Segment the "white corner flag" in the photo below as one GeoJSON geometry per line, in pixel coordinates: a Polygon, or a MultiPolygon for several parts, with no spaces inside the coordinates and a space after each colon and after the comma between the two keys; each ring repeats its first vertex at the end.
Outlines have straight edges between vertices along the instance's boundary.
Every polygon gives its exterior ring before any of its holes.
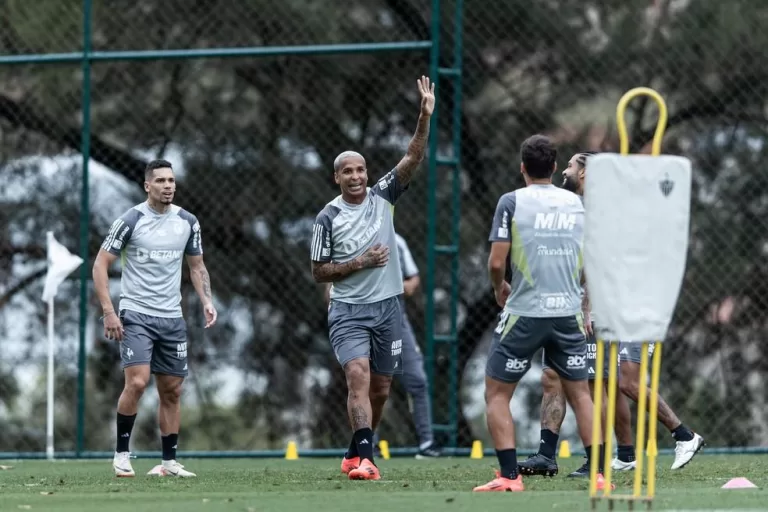
{"type": "Polygon", "coordinates": [[[47,234],[47,254],[48,268],[42,296],[43,301],[48,302],[54,298],[57,292],[59,285],[65,280],[67,276],[81,265],[83,261],[79,256],[70,253],[67,248],[56,240],[53,233],[49,231],[47,234]]]}
{"type": "Polygon", "coordinates": [[[47,458],[50,460],[54,458],[54,358],[55,353],[54,346],[54,299],[59,286],[67,276],[82,264],[83,259],[76,255],[71,254],[67,249],[55,239],[53,232],[48,231],[47,236],[47,256],[48,268],[42,298],[48,305],[48,362],[47,385],[47,441],[46,446],[47,458]]]}
{"type": "Polygon", "coordinates": [[[689,232],[692,170],[690,160],[677,156],[622,155],[605,153],[590,156],[584,187],[585,224],[584,245],[584,266],[589,294],[595,316],[595,328],[597,337],[606,341],[623,342],[663,342],[676,306],[686,267],[689,232]]]}

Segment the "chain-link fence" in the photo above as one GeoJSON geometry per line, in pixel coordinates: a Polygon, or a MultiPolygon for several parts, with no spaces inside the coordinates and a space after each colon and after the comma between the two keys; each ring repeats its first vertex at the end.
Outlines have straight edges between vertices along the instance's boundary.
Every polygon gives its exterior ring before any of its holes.
{"type": "MultiPolygon", "coordinates": [[[[768,19],[766,4],[756,1],[717,2],[655,1],[588,2],[563,0],[548,2],[472,2],[465,5],[464,70],[465,120],[462,133],[461,304],[459,315],[459,374],[462,378],[459,441],[465,447],[474,436],[490,441],[485,426],[482,379],[485,359],[498,312],[486,278],[487,238],[496,200],[504,192],[524,185],[519,170],[519,143],[536,131],[550,134],[558,142],[560,171],[575,153],[586,150],[619,152],[615,115],[618,99],[629,89],[643,84],[661,92],[671,110],[663,152],[691,158],[694,170],[691,240],[687,274],[664,352],[661,393],[683,422],[706,437],[709,447],[768,447],[764,339],[766,332],[766,207],[768,178],[759,166],[766,155],[766,103],[768,66],[758,57],[767,40],[763,27],[768,19]]],[[[519,446],[535,447],[539,441],[540,366],[533,367],[513,400],[519,446]]],[[[632,152],[648,152],[658,113],[653,101],[638,99],[631,104],[628,115],[632,152]]],[[[569,411],[562,434],[579,447],[573,415],[569,411]]],[[[660,426],[660,447],[671,447],[673,438],[660,426]]],[[[438,229],[448,230],[451,219],[446,211],[437,221],[438,229]]],[[[446,387],[434,390],[445,402],[454,398],[446,387]]],[[[450,273],[445,263],[439,273],[445,280],[450,273]]],[[[439,287],[446,290],[449,282],[442,280],[439,287]]]]}
{"type": "MultiPolygon", "coordinates": [[[[548,133],[558,142],[560,170],[577,150],[617,151],[614,112],[621,93],[642,84],[662,92],[671,110],[663,152],[689,156],[695,169],[692,238],[688,272],[664,356],[662,393],[684,422],[704,435],[710,447],[767,447],[765,374],[766,208],[767,179],[759,171],[765,148],[768,65],[761,57],[768,44],[766,7],[757,0],[728,2],[634,1],[469,2],[414,0],[178,2],[94,2],[92,15],[84,17],[85,1],[69,0],[39,5],[12,0],[0,8],[0,121],[2,241],[0,343],[0,453],[45,451],[45,306],[39,299],[45,272],[45,232],[50,230],[74,253],[87,248],[87,262],[59,290],[56,305],[56,450],[81,453],[113,450],[115,406],[123,384],[117,345],[104,339],[90,275],[94,257],[114,218],[143,199],[143,167],[150,158],[165,157],[175,164],[179,186],[176,202],[199,217],[220,322],[213,330],[203,330],[202,311],[185,269],[183,303],[188,324],[190,375],[183,394],[182,449],[209,453],[281,450],[292,439],[303,449],[343,448],[349,440],[344,377],[329,346],[323,293],[310,276],[308,256],[314,216],[339,192],[330,172],[335,155],[348,148],[364,153],[373,180],[393,167],[403,154],[418,114],[415,78],[425,73],[439,79],[435,151],[397,207],[396,228],[407,241],[421,271],[422,289],[407,301],[409,315],[432,377],[432,406],[438,441],[464,447],[487,436],[482,395],[485,356],[498,311],[487,283],[487,235],[498,196],[520,186],[518,144],[531,133],[548,133]],[[83,133],[88,133],[88,209],[81,209],[83,133]],[[432,16],[434,5],[440,5],[441,21],[432,16]],[[82,61],[83,44],[94,53],[82,61]]],[[[513,402],[521,448],[538,443],[540,389],[538,364],[530,371],[513,402]]],[[[394,448],[418,445],[407,393],[398,381],[379,432],[394,448]]],[[[158,450],[155,392],[144,395],[132,443],[134,451],[158,450]]],[[[657,117],[652,103],[639,100],[629,110],[633,151],[646,151],[657,117]]],[[[111,268],[113,303],[118,301],[120,265],[111,268]]],[[[573,438],[572,414],[568,414],[562,435],[573,438]]]]}

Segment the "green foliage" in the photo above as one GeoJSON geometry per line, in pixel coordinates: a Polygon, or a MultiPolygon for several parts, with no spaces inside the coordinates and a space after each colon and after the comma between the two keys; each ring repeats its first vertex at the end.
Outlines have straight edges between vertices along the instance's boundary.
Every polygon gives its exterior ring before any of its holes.
{"type": "MultiPolygon", "coordinates": [[[[172,158],[179,169],[178,203],[201,218],[206,256],[221,317],[216,330],[202,330],[199,304],[185,274],[183,299],[190,326],[190,355],[200,379],[189,385],[195,402],[184,430],[197,446],[239,448],[280,443],[283,435],[310,430],[318,447],[346,444],[345,385],[327,341],[324,303],[309,273],[308,242],[315,214],[338,193],[330,169],[335,155],[352,148],[366,155],[371,182],[393,167],[403,154],[417,117],[415,78],[429,72],[427,52],[358,55],[95,62],[92,75],[92,156],[116,181],[92,175],[89,249],[95,255],[118,206],[142,201],[142,162],[157,155],[172,158]],[[241,388],[232,392],[220,375],[242,376],[241,388]]],[[[616,151],[615,104],[623,91],[644,84],[658,89],[669,103],[670,119],[663,150],[692,159],[695,175],[689,268],[670,338],[680,347],[665,355],[669,390],[679,415],[719,430],[717,444],[764,444],[763,433],[721,428],[733,419],[748,420],[732,411],[766,403],[765,386],[739,388],[740,394],[710,392],[704,401],[689,383],[704,377],[735,387],[735,377],[707,373],[722,353],[753,352],[735,372],[748,381],[766,358],[763,323],[757,320],[765,303],[766,184],[765,99],[768,94],[766,7],[760,0],[672,2],[638,0],[465,2],[462,117],[460,371],[493,325],[494,310],[486,282],[487,230],[499,195],[522,185],[517,154],[520,142],[533,132],[550,133],[559,143],[558,169],[563,169],[572,154],[585,149],[616,151]],[[711,308],[731,296],[736,304],[726,336],[711,321],[711,308]]],[[[0,351],[12,346],[15,360],[0,360],[0,403],[13,403],[26,392],[10,369],[30,359],[44,335],[44,311],[38,299],[45,231],[52,228],[72,251],[79,246],[80,64],[12,66],[0,69],[0,188],[0,276],[7,287],[1,300],[0,351]],[[53,178],[37,158],[75,154],[53,178]]],[[[431,8],[426,0],[283,1],[131,2],[94,2],[93,43],[96,50],[174,49],[416,40],[428,36],[431,8]]],[[[63,52],[77,50],[82,41],[80,1],[9,1],[0,27],[0,53],[63,52]]],[[[91,299],[89,314],[88,444],[95,450],[112,444],[108,427],[122,381],[115,348],[101,340],[98,305],[91,299]]],[[[426,164],[397,208],[397,230],[408,239],[420,268],[426,272],[426,164]]],[[[75,408],[73,372],[76,355],[78,286],[64,286],[57,304],[57,333],[64,341],[57,357],[68,365],[60,399],[75,408]]],[[[628,111],[633,151],[644,150],[656,123],[656,107],[637,100],[628,111]]],[[[439,84],[439,155],[450,156],[452,85],[446,79],[439,84]]],[[[441,170],[438,179],[438,243],[447,242],[451,227],[451,178],[441,170]]],[[[451,66],[452,2],[444,2],[440,66],[451,66]]],[[[386,426],[394,439],[411,442],[406,412],[398,405],[386,426]]],[[[422,347],[424,304],[421,296],[408,304],[422,347]]],[[[146,414],[138,441],[149,445],[156,436],[152,418],[146,414]]],[[[441,260],[436,273],[438,293],[449,289],[447,260],[441,260]]],[[[436,384],[436,420],[453,397],[441,395],[441,381],[436,384]]],[[[437,324],[443,332],[450,321],[445,301],[439,303],[437,324]]],[[[38,442],[17,437],[7,448],[40,446],[38,442]]],[[[448,358],[440,356],[436,375],[449,376],[448,358]]],[[[57,410],[72,433],[72,412],[57,410]]],[[[533,399],[527,416],[537,416],[533,399]]],[[[19,421],[11,407],[8,421],[19,421]]]]}

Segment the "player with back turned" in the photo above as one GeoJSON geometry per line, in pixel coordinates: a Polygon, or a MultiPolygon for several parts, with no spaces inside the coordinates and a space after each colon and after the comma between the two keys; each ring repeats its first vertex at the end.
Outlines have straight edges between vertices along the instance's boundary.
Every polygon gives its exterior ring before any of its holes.
{"type": "Polygon", "coordinates": [[[404,292],[393,221],[395,203],[408,187],[414,173],[420,165],[426,152],[430,120],[435,105],[434,86],[427,77],[422,76],[417,82],[421,100],[418,124],[405,155],[398,164],[372,187],[367,187],[368,177],[365,159],[358,153],[349,150],[342,153],[334,160],[334,178],[342,193],[326,205],[316,217],[310,253],[312,275],[317,283],[332,283],[328,320],[330,341],[337,359],[345,373],[348,391],[347,410],[353,435],[348,452],[344,456],[341,467],[350,479],[379,480],[381,475],[373,459],[373,434],[379,423],[388,396],[393,374],[402,372],[402,315],[399,297],[404,292]]]}
{"type": "MultiPolygon", "coordinates": [[[[475,488],[475,492],[524,491],[524,484],[518,470],[514,424],[509,405],[518,383],[530,368],[532,358],[541,348],[545,349],[550,363],[561,378],[566,396],[576,416],[579,433],[587,454],[591,456],[593,403],[587,382],[587,351],[582,309],[588,307],[582,296],[583,275],[582,258],[584,211],[580,198],[576,194],[554,186],[551,180],[556,167],[557,150],[546,136],[534,135],[523,142],[521,170],[526,186],[501,196],[493,219],[490,236],[491,248],[488,264],[490,279],[498,305],[503,308],[492,342],[486,366],[485,393],[488,428],[493,439],[500,468],[495,479],[475,488]],[[511,282],[504,281],[508,256],[513,268],[511,282]]],[[[605,486],[600,466],[598,488],[605,486]]],[[[598,440],[602,452],[601,435],[598,440]]]]}
{"type": "MultiPolygon", "coordinates": [[[[616,393],[616,411],[615,432],[618,446],[617,456],[612,463],[613,470],[626,471],[635,469],[635,449],[632,431],[632,421],[628,398],[636,402],[639,396],[641,343],[621,343],[619,357],[620,362],[618,383],[620,393],[616,393]]],[[[558,470],[555,454],[561,426],[565,416],[565,402],[559,377],[545,363],[542,381],[544,390],[541,409],[541,441],[538,452],[519,464],[519,469],[523,474],[553,476],[558,470]]],[[[705,443],[702,436],[685,426],[661,395],[658,395],[658,419],[670,432],[676,443],[674,460],[670,469],[680,469],[689,463],[705,443]]],[[[571,191],[583,197],[588,158],[595,152],[583,152],[573,156],[563,174],[563,188],[571,191]]],[[[589,465],[586,463],[568,476],[589,478],[589,465]]],[[[654,344],[649,345],[649,359],[652,354],[654,344]]],[[[596,344],[594,337],[590,343],[596,344]]],[[[646,404],[650,406],[650,399],[646,404]]]]}
{"type": "Polygon", "coordinates": [[[94,288],[102,307],[105,337],[119,342],[125,381],[117,406],[117,441],[112,467],[119,478],[136,476],[130,461],[129,443],[138,409],[138,404],[150,380],[150,375],[154,374],[159,397],[158,417],[162,440],[162,462],[158,474],[163,476],[196,477],[176,461],[180,422],[180,400],[183,381],[188,374],[187,353],[187,325],[182,315],[180,286],[183,258],[188,262],[192,282],[203,306],[207,328],[215,324],[218,315],[213,304],[209,275],[203,260],[200,224],[194,215],[172,203],[176,187],[172,165],[164,160],[155,160],[146,165],[144,185],[148,200],[131,208],[114,221],[100,248],[93,266],[94,288]],[[122,262],[121,293],[118,312],[114,309],[109,290],[108,269],[120,255],[122,262]]]}

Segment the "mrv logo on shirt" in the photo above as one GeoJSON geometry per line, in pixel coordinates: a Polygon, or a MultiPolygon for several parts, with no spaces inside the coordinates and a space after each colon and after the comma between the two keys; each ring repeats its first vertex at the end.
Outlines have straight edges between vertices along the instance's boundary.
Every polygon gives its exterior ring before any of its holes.
{"type": "Polygon", "coordinates": [[[573,230],[576,223],[576,214],[552,213],[536,213],[534,228],[537,230],[573,230]]]}

